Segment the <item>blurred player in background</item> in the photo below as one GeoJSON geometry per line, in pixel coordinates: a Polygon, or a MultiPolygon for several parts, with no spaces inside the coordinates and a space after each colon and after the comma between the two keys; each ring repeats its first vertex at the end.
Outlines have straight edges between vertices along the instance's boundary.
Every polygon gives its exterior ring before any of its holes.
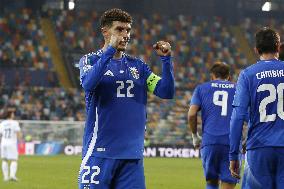
{"type": "Polygon", "coordinates": [[[201,147],[201,155],[204,172],[207,183],[206,189],[217,189],[219,186],[219,179],[221,182],[221,189],[230,189],[234,188],[238,180],[232,177],[229,170],[229,160],[228,156],[229,152],[229,131],[230,119],[232,111],[232,103],[235,90],[235,84],[229,81],[230,77],[230,68],[226,63],[218,62],[213,64],[210,70],[211,78],[212,81],[197,86],[194,92],[190,103],[190,107],[188,113],[188,118],[189,126],[192,132],[193,143],[196,148],[201,147]],[[202,142],[197,130],[197,114],[201,109],[202,123],[202,142]]]}
{"type": "Polygon", "coordinates": [[[278,60],[280,45],[280,37],[278,33],[271,29],[267,28],[263,28],[255,34],[256,50],[260,57],[260,61],[253,65],[243,70],[240,74],[236,87],[236,92],[233,104],[234,107],[231,120],[230,137],[230,169],[233,176],[239,179],[240,175],[238,158],[240,141],[246,112],[249,108],[249,115],[248,134],[246,148],[247,152],[246,163],[242,188],[247,189],[278,189],[283,188],[284,184],[284,112],[283,108],[284,78],[284,62],[278,60]]]}
{"type": "Polygon", "coordinates": [[[17,169],[18,151],[17,144],[17,140],[20,139],[20,130],[19,122],[15,120],[13,120],[14,118],[14,111],[8,111],[8,113],[7,120],[2,121],[0,124],[1,145],[1,150],[2,166],[2,170],[4,178],[4,181],[13,180],[11,181],[16,181],[18,180],[16,176],[17,169]],[[9,160],[10,162],[10,176],[9,173],[9,160]]]}
{"type": "Polygon", "coordinates": [[[157,42],[154,46],[157,55],[161,57],[162,65],[162,78],[156,75],[150,70],[149,66],[139,59],[128,55],[124,53],[127,47],[130,37],[132,18],[128,13],[119,9],[112,9],[105,12],[101,17],[100,24],[105,43],[104,47],[96,52],[87,54],[80,59],[80,74],[81,84],[85,92],[86,108],[87,115],[83,140],[83,147],[82,162],[79,175],[79,189],[93,188],[100,189],[144,189],[145,185],[143,159],[144,139],[146,119],[146,114],[147,92],[152,93],[161,98],[166,99],[171,99],[174,95],[174,85],[173,68],[171,60],[171,47],[169,43],[162,41],[157,42]]]}

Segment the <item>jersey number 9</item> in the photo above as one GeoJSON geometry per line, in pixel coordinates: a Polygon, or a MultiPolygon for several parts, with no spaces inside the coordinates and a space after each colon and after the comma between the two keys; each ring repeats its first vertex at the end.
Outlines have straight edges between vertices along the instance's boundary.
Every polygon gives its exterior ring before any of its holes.
{"type": "Polygon", "coordinates": [[[213,103],[218,106],[221,106],[222,110],[221,108],[221,116],[227,116],[227,110],[228,104],[227,106],[228,98],[228,92],[226,91],[215,91],[213,95],[213,103]]]}

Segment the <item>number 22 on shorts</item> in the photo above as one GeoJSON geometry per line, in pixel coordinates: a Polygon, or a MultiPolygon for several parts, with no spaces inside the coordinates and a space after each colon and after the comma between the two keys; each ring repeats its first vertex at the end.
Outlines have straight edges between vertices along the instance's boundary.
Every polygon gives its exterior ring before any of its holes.
{"type": "Polygon", "coordinates": [[[84,184],[90,184],[88,183],[95,184],[100,184],[98,183],[100,182],[95,180],[95,176],[99,175],[100,171],[100,168],[97,166],[91,166],[93,167],[88,166],[84,166],[84,169],[83,170],[85,171],[82,176],[82,180],[81,183],[84,184]],[[91,178],[89,180],[84,178],[89,175],[90,174],[91,174],[91,178]]]}

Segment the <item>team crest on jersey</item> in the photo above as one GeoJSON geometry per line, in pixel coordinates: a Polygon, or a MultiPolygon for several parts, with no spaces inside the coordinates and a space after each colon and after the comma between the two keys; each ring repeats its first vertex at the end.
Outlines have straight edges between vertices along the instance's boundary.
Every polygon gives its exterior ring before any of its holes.
{"type": "Polygon", "coordinates": [[[132,73],[133,78],[138,79],[139,79],[139,73],[136,67],[129,67],[130,69],[131,75],[132,73]]]}

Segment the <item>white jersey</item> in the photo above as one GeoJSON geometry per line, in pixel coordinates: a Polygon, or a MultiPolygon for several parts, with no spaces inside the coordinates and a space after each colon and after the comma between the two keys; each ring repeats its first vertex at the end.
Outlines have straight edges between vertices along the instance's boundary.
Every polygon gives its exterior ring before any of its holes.
{"type": "Polygon", "coordinates": [[[4,121],[0,123],[0,133],[2,136],[1,144],[3,145],[8,144],[17,144],[17,132],[21,131],[20,130],[19,122],[14,120],[4,120],[4,121]]]}

